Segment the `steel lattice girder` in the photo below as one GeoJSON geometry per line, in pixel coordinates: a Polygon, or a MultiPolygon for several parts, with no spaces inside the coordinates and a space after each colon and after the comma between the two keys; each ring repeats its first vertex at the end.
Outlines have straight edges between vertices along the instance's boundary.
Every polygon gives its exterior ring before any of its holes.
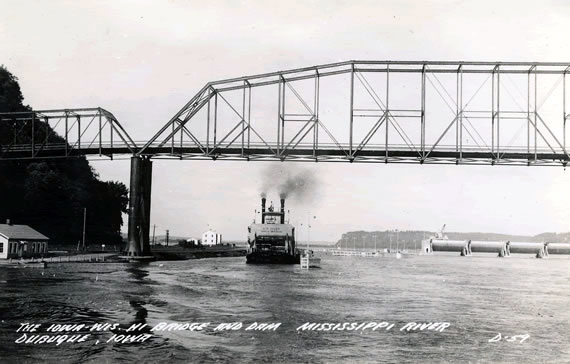
{"type": "Polygon", "coordinates": [[[4,142],[0,147],[0,159],[20,159],[57,158],[86,155],[108,156],[112,158],[113,154],[135,154],[138,149],[134,142],[112,113],[102,108],[92,108],[63,109],[51,110],[35,110],[22,112],[0,113],[0,125],[4,134],[3,139],[9,134],[10,138],[9,143],[4,142]]]}
{"type": "Polygon", "coordinates": [[[138,151],[138,155],[150,155],[156,158],[252,160],[329,161],[525,165],[566,165],[570,157],[566,145],[566,125],[567,115],[566,78],[570,63],[478,62],[444,62],[350,61],[345,62],[236,78],[208,83],[138,151]],[[325,116],[322,111],[327,102],[349,112],[341,117],[342,112],[325,116]],[[405,87],[416,90],[415,97],[395,95],[405,87]],[[403,99],[413,99],[409,107],[394,106],[403,99]],[[562,93],[553,107],[551,100],[553,92],[562,93]],[[544,111],[545,102],[550,109],[554,108],[556,117],[552,117],[552,110],[544,111]],[[263,100],[258,105],[253,100],[259,94],[263,100]],[[440,116],[446,109],[452,114],[447,118],[440,116]],[[365,98],[365,107],[355,106],[365,98]],[[401,79],[401,75],[411,75],[412,79],[401,79]],[[374,120],[364,127],[364,119],[374,120]],[[550,81],[548,77],[556,77],[554,85],[550,81]],[[519,135],[526,130],[526,140],[519,135]],[[543,85],[552,86],[546,93],[543,85]],[[519,91],[519,95],[513,98],[513,91],[519,91]],[[380,81],[371,79],[380,74],[380,81]],[[488,93],[483,102],[480,95],[488,93]],[[255,114],[265,116],[259,121],[255,114]],[[336,95],[345,93],[343,100],[336,95]]]}

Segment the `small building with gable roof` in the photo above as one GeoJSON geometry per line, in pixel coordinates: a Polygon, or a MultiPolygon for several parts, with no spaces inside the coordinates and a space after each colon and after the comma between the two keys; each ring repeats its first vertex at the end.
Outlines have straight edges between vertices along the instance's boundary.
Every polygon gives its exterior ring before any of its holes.
{"type": "Polygon", "coordinates": [[[49,238],[30,227],[26,225],[14,225],[9,223],[5,224],[0,224],[0,259],[23,258],[29,258],[42,257],[47,255],[49,238]]]}

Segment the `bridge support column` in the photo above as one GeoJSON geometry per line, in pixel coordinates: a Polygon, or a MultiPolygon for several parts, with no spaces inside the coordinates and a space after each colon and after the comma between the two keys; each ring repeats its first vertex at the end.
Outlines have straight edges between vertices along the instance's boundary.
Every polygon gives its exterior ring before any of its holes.
{"type": "Polygon", "coordinates": [[[143,260],[152,258],[149,239],[150,225],[151,192],[152,178],[152,163],[150,158],[136,156],[131,158],[130,190],[129,207],[128,240],[126,257],[130,259],[139,259],[143,260]]]}

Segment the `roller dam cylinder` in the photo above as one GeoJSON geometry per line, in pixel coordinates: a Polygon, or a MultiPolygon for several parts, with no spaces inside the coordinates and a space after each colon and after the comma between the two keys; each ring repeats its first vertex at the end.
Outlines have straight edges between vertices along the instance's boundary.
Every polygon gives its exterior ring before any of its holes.
{"type": "Polygon", "coordinates": [[[508,241],[471,241],[471,248],[472,252],[477,253],[499,253],[505,249],[507,245],[508,241]]]}
{"type": "Polygon", "coordinates": [[[469,244],[469,240],[458,240],[436,239],[431,239],[432,251],[461,252],[469,244]]]}

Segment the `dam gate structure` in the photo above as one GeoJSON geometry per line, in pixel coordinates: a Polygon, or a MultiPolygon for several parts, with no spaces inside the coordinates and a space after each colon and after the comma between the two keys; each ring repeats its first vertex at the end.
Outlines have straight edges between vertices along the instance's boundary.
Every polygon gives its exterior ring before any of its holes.
{"type": "Polygon", "coordinates": [[[489,241],[461,240],[451,240],[438,237],[425,239],[421,242],[421,255],[430,255],[436,252],[454,252],[458,253],[462,256],[470,256],[474,253],[493,253],[500,257],[509,257],[513,254],[530,254],[534,255],[538,258],[545,258],[551,255],[566,255],[570,254],[570,243],[534,242],[489,241]]]}

